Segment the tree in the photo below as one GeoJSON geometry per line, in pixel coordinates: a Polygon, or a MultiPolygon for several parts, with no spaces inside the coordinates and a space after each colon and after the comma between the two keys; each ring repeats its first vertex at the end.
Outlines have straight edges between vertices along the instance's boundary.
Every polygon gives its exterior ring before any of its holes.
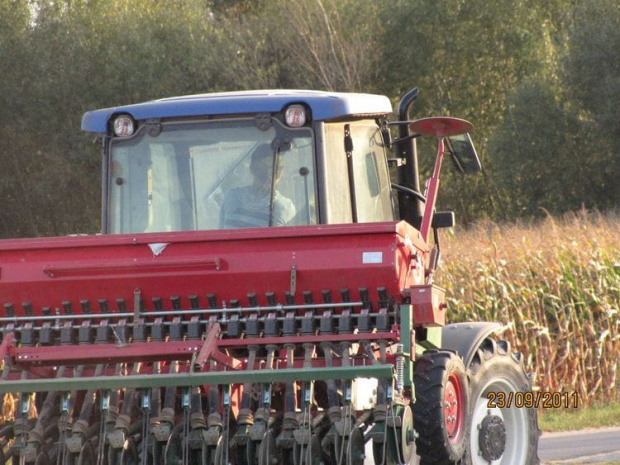
{"type": "MultiPolygon", "coordinates": [[[[603,146],[595,145],[584,154],[596,168],[598,182],[593,193],[596,206],[602,210],[620,206],[620,186],[618,182],[620,178],[620,66],[616,52],[620,47],[620,4],[613,0],[588,0],[579,4],[575,9],[574,22],[569,32],[570,42],[569,52],[565,63],[567,88],[572,96],[584,111],[580,115],[586,129],[605,142],[603,146]]],[[[592,180],[589,173],[587,179],[592,180]]]]}
{"type": "Polygon", "coordinates": [[[213,33],[207,10],[201,1],[174,2],[77,0],[73,1],[37,1],[34,17],[26,8],[21,34],[7,50],[20,59],[15,66],[3,71],[12,75],[2,80],[3,94],[12,99],[11,120],[1,128],[6,136],[0,142],[0,153],[9,160],[13,175],[2,177],[4,236],[64,234],[74,232],[94,232],[98,231],[100,195],[100,163],[97,147],[90,143],[93,137],[79,134],[80,117],[89,109],[128,103],[174,94],[192,93],[209,90],[211,79],[209,64],[220,57],[209,46],[213,33]],[[7,88],[12,83],[20,83],[7,88]]]}
{"type": "MultiPolygon", "coordinates": [[[[476,127],[473,137],[485,167],[484,176],[463,178],[445,169],[439,208],[454,209],[461,220],[470,221],[483,216],[529,214],[543,204],[549,208],[612,207],[620,204],[619,165],[614,158],[620,149],[618,65],[613,53],[620,46],[618,5],[612,0],[588,0],[575,6],[573,0],[510,0],[490,3],[483,0],[272,0],[34,0],[28,1],[0,0],[0,76],[0,162],[4,168],[0,176],[0,236],[48,235],[98,231],[100,195],[100,156],[89,135],[79,136],[80,117],[87,110],[173,95],[256,88],[305,88],[382,93],[394,102],[414,85],[422,89],[412,117],[447,114],[470,119],[476,127]],[[547,191],[532,200],[524,189],[515,203],[511,190],[539,182],[547,191]],[[590,185],[582,187],[567,175],[580,177],[574,166],[586,169],[590,185]],[[519,168],[522,184],[515,184],[514,170],[519,168]]],[[[421,145],[421,165],[428,170],[432,156],[421,145]]]]}
{"type": "Polygon", "coordinates": [[[600,145],[593,135],[592,125],[580,120],[572,105],[568,102],[557,101],[557,91],[550,84],[540,79],[524,81],[510,96],[503,124],[492,137],[490,147],[494,154],[495,172],[507,208],[505,212],[508,217],[519,216],[524,217],[578,210],[583,207],[595,208],[603,181],[596,158],[589,156],[588,151],[600,145]]]}
{"type": "Polygon", "coordinates": [[[494,153],[495,172],[502,187],[509,214],[523,216],[542,214],[544,209],[555,214],[583,208],[605,210],[620,205],[620,191],[617,180],[620,175],[620,164],[616,161],[620,150],[620,130],[617,122],[620,117],[620,69],[614,57],[614,46],[620,46],[620,7],[614,2],[603,0],[580,5],[564,21],[566,42],[555,64],[557,73],[549,72],[529,79],[510,92],[504,121],[492,137],[491,149],[494,153]]]}
{"type": "Polygon", "coordinates": [[[515,0],[490,4],[485,0],[451,1],[421,0],[402,0],[383,10],[387,35],[382,41],[390,46],[383,48],[386,70],[385,86],[392,96],[401,95],[413,85],[422,89],[412,117],[435,115],[452,115],[470,120],[475,126],[474,139],[485,171],[482,176],[463,178],[449,170],[444,170],[440,208],[455,209],[462,221],[470,221],[485,215],[496,215],[504,209],[498,194],[494,173],[494,159],[487,148],[488,140],[502,120],[506,106],[506,94],[524,78],[541,72],[542,64],[548,51],[544,45],[546,26],[545,17],[547,10],[530,0],[515,0]]]}
{"type": "Polygon", "coordinates": [[[18,118],[24,106],[19,94],[24,85],[24,77],[27,66],[26,54],[27,46],[25,39],[29,30],[30,13],[27,3],[10,0],[0,0],[0,71],[0,129],[0,164],[3,173],[0,177],[0,202],[2,206],[0,213],[0,235],[37,233],[36,221],[32,213],[32,205],[28,186],[29,176],[29,168],[24,163],[18,141],[27,129],[18,118]]]}

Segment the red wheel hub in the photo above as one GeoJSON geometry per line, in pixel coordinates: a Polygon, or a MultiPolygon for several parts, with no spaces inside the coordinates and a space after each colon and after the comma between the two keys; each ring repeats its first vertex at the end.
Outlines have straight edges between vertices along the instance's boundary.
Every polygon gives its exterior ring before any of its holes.
{"type": "Polygon", "coordinates": [[[456,374],[451,374],[448,379],[444,392],[444,420],[446,433],[450,442],[453,443],[459,440],[463,429],[464,419],[463,387],[461,382],[456,374]]]}

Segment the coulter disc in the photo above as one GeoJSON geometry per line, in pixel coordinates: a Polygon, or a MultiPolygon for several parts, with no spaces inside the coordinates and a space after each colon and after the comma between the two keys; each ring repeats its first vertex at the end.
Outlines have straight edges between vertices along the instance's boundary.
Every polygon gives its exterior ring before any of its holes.
{"type": "Polygon", "coordinates": [[[120,455],[120,465],[142,465],[139,458],[139,454],[134,440],[130,438],[126,442],[124,447],[120,455]]]}
{"type": "Polygon", "coordinates": [[[52,465],[46,452],[40,452],[37,456],[34,465],[52,465]]]}
{"type": "Polygon", "coordinates": [[[272,465],[277,459],[277,455],[275,438],[273,432],[270,430],[265,433],[258,449],[258,465],[272,465]]]}
{"type": "Polygon", "coordinates": [[[86,441],[82,447],[78,456],[77,465],[88,465],[96,463],[95,460],[95,454],[94,449],[92,443],[86,441]]]}
{"type": "Polygon", "coordinates": [[[173,433],[168,440],[164,453],[166,465],[181,465],[183,462],[183,447],[181,438],[178,433],[173,433]]]}

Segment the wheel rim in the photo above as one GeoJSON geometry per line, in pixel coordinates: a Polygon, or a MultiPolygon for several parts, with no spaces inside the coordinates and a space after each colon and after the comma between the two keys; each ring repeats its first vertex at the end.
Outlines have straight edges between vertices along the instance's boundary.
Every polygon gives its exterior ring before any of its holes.
{"type": "Polygon", "coordinates": [[[444,392],[444,421],[446,433],[449,441],[453,444],[459,441],[462,435],[465,417],[464,407],[465,408],[463,396],[463,387],[461,381],[456,373],[451,373],[446,384],[444,392]]]}
{"type": "Polygon", "coordinates": [[[518,388],[507,379],[494,379],[484,387],[480,395],[475,401],[472,417],[472,424],[470,442],[471,457],[474,465],[500,464],[505,465],[522,465],[526,459],[529,446],[528,441],[523,439],[529,437],[528,409],[516,407],[512,405],[505,408],[489,408],[487,394],[502,392],[508,397],[510,393],[520,392],[518,388]],[[481,450],[480,441],[483,424],[489,424],[489,417],[497,417],[492,419],[495,424],[501,423],[505,429],[505,444],[500,457],[494,460],[488,460],[477,452],[481,450]]]}

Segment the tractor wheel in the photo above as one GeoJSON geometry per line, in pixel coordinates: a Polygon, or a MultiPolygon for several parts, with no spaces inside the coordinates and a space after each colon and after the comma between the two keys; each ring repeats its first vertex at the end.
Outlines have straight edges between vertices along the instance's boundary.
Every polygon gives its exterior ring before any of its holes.
{"type": "Polygon", "coordinates": [[[471,405],[469,412],[470,428],[471,433],[463,463],[469,465],[486,465],[490,463],[501,465],[526,465],[540,463],[537,454],[538,441],[540,433],[537,422],[536,409],[524,407],[522,394],[532,390],[532,381],[530,376],[526,374],[520,354],[512,354],[509,342],[486,339],[476,353],[468,369],[471,405]],[[488,403],[494,399],[505,404],[502,409],[488,403]]]}
{"type": "Polygon", "coordinates": [[[466,414],[468,410],[468,384],[462,359],[453,352],[446,351],[430,350],[416,360],[414,375],[415,395],[415,402],[413,406],[415,428],[418,434],[416,441],[416,449],[422,464],[452,464],[461,459],[465,451],[467,430],[466,414]]]}

